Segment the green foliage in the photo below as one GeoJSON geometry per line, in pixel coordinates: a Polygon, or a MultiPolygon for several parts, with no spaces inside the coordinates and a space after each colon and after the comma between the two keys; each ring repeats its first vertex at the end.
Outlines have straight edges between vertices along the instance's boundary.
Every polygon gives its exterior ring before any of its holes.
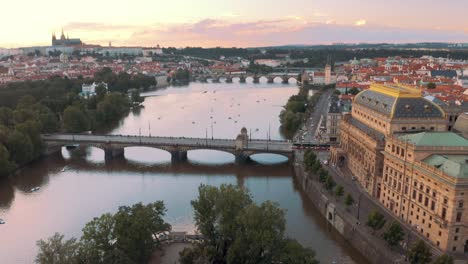
{"type": "Polygon", "coordinates": [[[389,228],[387,230],[383,235],[384,240],[385,240],[390,247],[394,247],[395,246],[404,239],[404,233],[402,228],[398,222],[393,221],[389,228]]]}
{"type": "Polygon", "coordinates": [[[199,189],[199,195],[197,200],[192,201],[195,213],[195,221],[199,231],[204,235],[205,241],[193,249],[184,250],[181,254],[182,263],[253,263],[315,263],[314,252],[304,248],[295,241],[285,239],[285,212],[274,203],[268,201],[258,205],[254,204],[248,192],[243,188],[231,185],[223,185],[216,187],[201,185],[199,189]],[[196,262],[202,260],[205,262],[196,262]]]}
{"type": "Polygon", "coordinates": [[[74,264],[78,263],[77,258],[77,250],[80,244],[73,238],[64,241],[64,236],[56,232],[54,235],[46,240],[40,240],[36,243],[39,249],[37,250],[39,251],[36,257],[35,262],[39,264],[74,264]]]}
{"type": "Polygon", "coordinates": [[[298,264],[317,264],[320,262],[315,259],[315,253],[311,248],[306,248],[301,245],[295,240],[290,239],[286,239],[285,244],[283,251],[279,258],[279,263],[298,264]]]}
{"type": "Polygon", "coordinates": [[[1,144],[0,145],[0,179],[5,177],[9,176],[11,172],[15,169],[15,165],[14,162],[10,161],[10,155],[7,149],[1,144]]]}
{"type": "Polygon", "coordinates": [[[180,82],[188,82],[190,79],[190,75],[191,75],[189,70],[187,69],[179,69],[175,72],[174,79],[180,82]]]}
{"type": "Polygon", "coordinates": [[[436,88],[436,84],[432,82],[430,82],[427,84],[427,88],[430,89],[435,89],[436,88]]]}
{"type": "Polygon", "coordinates": [[[17,164],[21,165],[26,163],[32,160],[34,156],[34,147],[30,137],[26,134],[15,129],[9,136],[6,143],[7,148],[10,154],[12,160],[17,164]]]}
{"type": "Polygon", "coordinates": [[[132,206],[121,206],[116,214],[105,214],[87,223],[83,230],[83,234],[78,244],[74,238],[62,243],[63,236],[57,234],[49,240],[54,242],[45,243],[42,240],[37,243],[40,249],[37,257],[45,260],[37,263],[91,263],[95,264],[116,263],[123,263],[127,264],[134,263],[147,263],[154,250],[160,246],[160,242],[156,238],[156,234],[170,230],[170,225],[163,220],[166,210],[162,200],[145,205],[139,203],[132,206]],[[58,262],[50,261],[50,257],[55,257],[58,256],[64,256],[68,262],[58,262]]]}
{"type": "Polygon", "coordinates": [[[359,92],[359,91],[356,87],[352,87],[348,92],[349,94],[354,95],[358,94],[359,92]]]}
{"type": "Polygon", "coordinates": [[[342,197],[344,194],[344,190],[343,186],[339,185],[338,185],[335,190],[335,195],[338,197],[342,197]]]}
{"type": "Polygon", "coordinates": [[[311,172],[317,172],[319,177],[319,181],[322,183],[325,183],[329,177],[328,172],[322,168],[319,161],[316,161],[311,170],[313,171],[311,172]]]}
{"type": "Polygon", "coordinates": [[[336,186],[336,183],[330,175],[328,175],[325,180],[324,185],[326,189],[330,191],[334,189],[333,188],[336,186]]]}
{"type": "Polygon", "coordinates": [[[113,92],[105,95],[103,100],[97,104],[96,117],[99,124],[103,126],[110,124],[119,120],[129,111],[130,103],[128,97],[120,93],[113,92]]]}
{"type": "Polygon", "coordinates": [[[386,221],[383,215],[377,211],[375,210],[369,214],[368,219],[366,224],[373,229],[374,232],[381,229],[385,224],[386,221]]]}
{"type": "Polygon", "coordinates": [[[282,128],[286,133],[290,138],[299,129],[302,124],[307,103],[308,103],[307,98],[307,92],[299,90],[299,93],[290,97],[287,102],[280,114],[280,122],[282,128]]]}
{"type": "Polygon", "coordinates": [[[247,68],[246,71],[250,73],[259,74],[267,74],[273,72],[273,68],[269,66],[265,65],[255,64],[252,60],[251,62],[247,68]]]}
{"type": "Polygon", "coordinates": [[[354,199],[351,194],[348,193],[345,198],[345,204],[346,206],[350,206],[354,203],[354,199]]]}
{"type": "Polygon", "coordinates": [[[133,104],[139,104],[143,102],[144,100],[145,99],[141,97],[140,94],[139,90],[136,89],[131,92],[131,100],[133,104]]]}
{"type": "Polygon", "coordinates": [[[77,106],[70,106],[65,109],[63,116],[63,124],[62,122],[63,129],[67,132],[77,133],[89,130],[90,128],[90,120],[87,114],[81,109],[77,106]]]}
{"type": "Polygon", "coordinates": [[[433,264],[453,264],[454,262],[454,261],[453,257],[446,254],[444,254],[439,256],[438,256],[434,262],[433,264]]]}
{"type": "Polygon", "coordinates": [[[432,254],[429,247],[421,240],[418,240],[411,248],[408,254],[409,262],[412,264],[425,264],[430,263],[432,258],[432,254]]]}

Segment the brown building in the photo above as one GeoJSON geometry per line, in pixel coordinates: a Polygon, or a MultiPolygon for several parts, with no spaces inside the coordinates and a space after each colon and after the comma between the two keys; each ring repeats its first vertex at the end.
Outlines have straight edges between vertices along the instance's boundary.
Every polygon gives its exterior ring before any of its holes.
{"type": "Polygon", "coordinates": [[[468,254],[468,187],[468,140],[451,132],[420,132],[422,133],[395,135],[386,139],[384,154],[384,165],[382,187],[382,192],[379,199],[382,204],[398,217],[412,226],[434,244],[447,252],[458,254],[468,254]]]}
{"type": "Polygon", "coordinates": [[[331,163],[340,166],[346,166],[368,193],[377,198],[379,197],[383,166],[383,153],[385,142],[385,138],[395,133],[425,131],[445,131],[447,126],[444,112],[441,107],[421,97],[420,90],[400,85],[372,84],[370,89],[363,91],[356,95],[353,102],[351,114],[346,115],[340,123],[340,146],[331,148],[331,163]]]}

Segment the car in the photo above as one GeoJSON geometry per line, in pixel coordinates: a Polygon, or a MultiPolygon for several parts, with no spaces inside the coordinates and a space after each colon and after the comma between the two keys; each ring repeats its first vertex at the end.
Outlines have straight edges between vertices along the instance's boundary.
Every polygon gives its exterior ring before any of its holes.
{"type": "Polygon", "coordinates": [[[354,177],[353,175],[351,179],[353,180],[351,181],[353,181],[357,180],[356,179],[355,175],[354,177]]]}
{"type": "Polygon", "coordinates": [[[41,189],[39,188],[41,187],[35,187],[31,189],[30,192],[35,192],[41,189]]]}

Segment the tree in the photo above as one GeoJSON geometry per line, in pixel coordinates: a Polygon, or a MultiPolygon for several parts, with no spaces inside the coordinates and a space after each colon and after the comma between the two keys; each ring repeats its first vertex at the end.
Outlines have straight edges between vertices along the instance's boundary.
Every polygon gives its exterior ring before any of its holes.
{"type": "Polygon", "coordinates": [[[295,240],[287,239],[284,246],[283,253],[280,257],[279,263],[298,264],[317,264],[320,262],[315,259],[315,253],[311,248],[306,248],[301,245],[295,240]]]}
{"type": "Polygon", "coordinates": [[[348,92],[349,94],[354,95],[358,94],[359,92],[359,91],[356,87],[352,87],[348,92]]]}
{"type": "Polygon", "coordinates": [[[421,240],[418,240],[413,246],[410,250],[408,254],[409,262],[412,264],[425,264],[430,263],[432,258],[432,254],[429,247],[421,240]]]}
{"type": "Polygon", "coordinates": [[[330,191],[334,189],[333,188],[336,186],[336,183],[330,175],[328,175],[325,180],[324,185],[326,189],[330,191]]]}
{"type": "Polygon", "coordinates": [[[139,90],[136,89],[132,91],[131,96],[131,100],[133,104],[139,104],[143,102],[144,100],[145,99],[141,97],[140,94],[139,90]]]}
{"type": "Polygon", "coordinates": [[[427,88],[430,89],[435,89],[436,88],[436,84],[432,82],[430,82],[427,84],[427,88]]]}
{"type": "Polygon", "coordinates": [[[374,232],[381,229],[384,225],[386,221],[383,215],[377,211],[375,210],[369,214],[368,219],[366,224],[373,229],[374,232]]]}
{"type": "Polygon", "coordinates": [[[384,240],[387,242],[390,247],[394,247],[395,246],[404,239],[404,233],[402,227],[398,223],[394,221],[383,235],[384,240]]]}
{"type": "Polygon", "coordinates": [[[121,119],[129,110],[130,104],[127,96],[117,92],[113,92],[105,95],[104,99],[98,103],[96,112],[97,120],[101,126],[106,126],[121,119]]]}
{"type": "Polygon", "coordinates": [[[7,149],[1,144],[0,145],[0,179],[9,176],[14,169],[15,169],[15,165],[13,161],[12,163],[10,160],[10,155],[7,149]]]}
{"type": "Polygon", "coordinates": [[[45,241],[41,239],[36,243],[39,248],[38,253],[36,257],[35,262],[39,264],[71,264],[78,263],[77,258],[77,250],[79,246],[75,238],[73,238],[64,241],[64,235],[58,234],[60,233],[56,233],[45,241]]]}
{"type": "Polygon", "coordinates": [[[88,222],[82,230],[82,236],[80,241],[82,245],[79,249],[79,259],[85,263],[107,263],[115,261],[114,257],[114,244],[116,240],[114,232],[115,222],[113,215],[109,214],[104,214],[99,217],[95,217],[92,221],[88,222]]]}
{"type": "Polygon", "coordinates": [[[349,207],[350,206],[354,203],[354,199],[351,194],[348,193],[345,198],[345,205],[349,207]]]}
{"type": "Polygon", "coordinates": [[[438,256],[434,262],[433,264],[453,264],[454,262],[453,257],[446,254],[445,254],[438,256]]]}
{"type": "Polygon", "coordinates": [[[259,205],[254,204],[247,190],[237,186],[229,185],[223,185],[216,187],[200,185],[198,199],[191,202],[194,209],[196,226],[204,236],[204,242],[191,249],[184,250],[181,254],[182,264],[194,263],[306,263],[315,264],[314,252],[303,247],[294,240],[285,239],[285,212],[274,203],[267,201],[259,205]]]}
{"type": "Polygon", "coordinates": [[[340,185],[339,184],[335,190],[335,194],[338,198],[343,196],[344,194],[344,188],[340,185]]]}
{"type": "Polygon", "coordinates": [[[102,84],[98,84],[100,85],[97,85],[95,89],[96,94],[96,98],[98,102],[99,101],[103,100],[106,93],[107,93],[107,88],[102,84]]]}
{"type": "Polygon", "coordinates": [[[237,218],[236,225],[238,225],[237,230],[236,237],[232,244],[228,250],[227,263],[274,263],[274,260],[277,259],[281,252],[285,228],[285,212],[276,205],[269,201],[267,201],[258,206],[255,204],[251,204],[244,209],[237,218]]]}
{"type": "MultiPolygon", "coordinates": [[[[77,262],[70,260],[70,262],[60,262],[48,261],[39,263],[91,263],[95,264],[116,263],[134,264],[141,263],[147,263],[152,253],[161,244],[157,238],[158,233],[170,230],[170,225],[163,220],[166,210],[162,200],[145,205],[139,203],[132,206],[121,206],[116,214],[105,214],[98,218],[95,218],[84,227],[82,236],[79,243],[73,247],[69,247],[66,256],[74,256],[77,262]]],[[[50,250],[42,250],[42,248],[48,249],[43,242],[39,241],[37,245],[41,247],[40,253],[37,257],[38,259],[55,254],[49,254],[50,250]]],[[[62,236],[56,235],[53,241],[57,241],[61,242],[62,236]]],[[[64,243],[53,242],[53,245],[57,244],[60,245],[64,243]]],[[[75,245],[75,241],[73,238],[70,243],[75,245]]]]}
{"type": "Polygon", "coordinates": [[[65,110],[63,116],[63,126],[64,130],[68,132],[77,133],[89,130],[90,128],[90,121],[88,117],[82,109],[81,109],[77,106],[68,106],[65,110]]]}
{"type": "Polygon", "coordinates": [[[167,211],[162,201],[158,201],[156,202],[145,205],[138,203],[130,207],[128,206],[121,206],[116,214],[114,215],[115,225],[113,232],[116,240],[115,244],[115,248],[120,250],[131,260],[135,263],[147,263],[155,248],[159,247],[160,243],[157,239],[157,234],[161,232],[169,231],[172,227],[162,219],[167,211]]]}
{"type": "Polygon", "coordinates": [[[29,136],[15,129],[8,137],[6,146],[11,156],[11,159],[20,165],[24,164],[32,160],[34,156],[34,149],[33,145],[29,136]]]}

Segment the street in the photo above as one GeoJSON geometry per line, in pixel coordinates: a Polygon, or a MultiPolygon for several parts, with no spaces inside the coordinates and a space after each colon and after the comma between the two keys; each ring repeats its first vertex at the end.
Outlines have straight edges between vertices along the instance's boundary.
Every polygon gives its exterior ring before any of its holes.
{"type": "Polygon", "coordinates": [[[295,139],[295,142],[302,142],[307,143],[318,144],[322,143],[316,137],[322,124],[325,128],[326,118],[329,109],[330,97],[334,90],[332,89],[326,89],[322,94],[316,105],[315,104],[314,111],[307,118],[301,129],[301,132],[298,132],[294,139],[295,139]]]}

